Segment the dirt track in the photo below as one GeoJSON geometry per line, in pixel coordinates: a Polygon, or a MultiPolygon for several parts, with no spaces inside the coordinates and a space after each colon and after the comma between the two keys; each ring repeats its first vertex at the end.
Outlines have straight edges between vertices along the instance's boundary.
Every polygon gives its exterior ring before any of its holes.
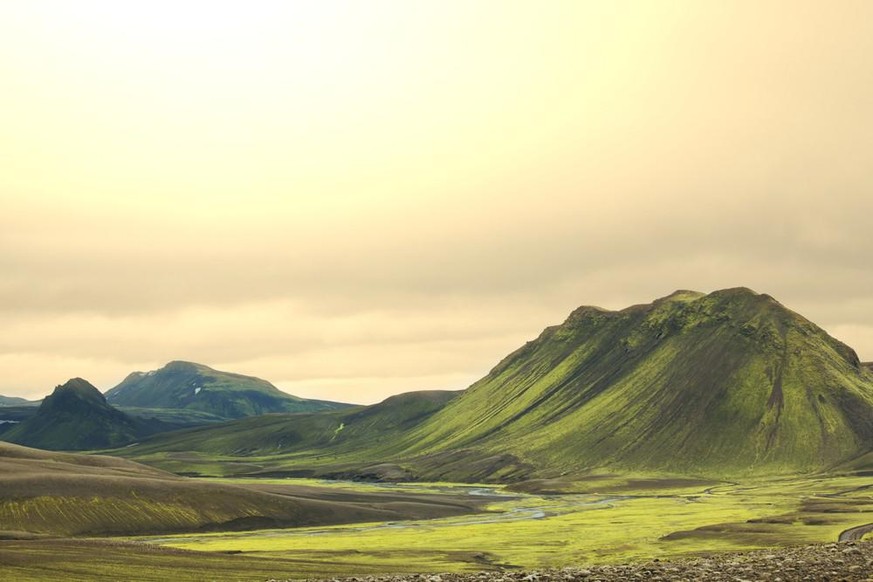
{"type": "Polygon", "coordinates": [[[840,533],[839,538],[839,542],[855,541],[859,541],[868,533],[873,532],[873,523],[855,527],[846,530],[840,533]]]}

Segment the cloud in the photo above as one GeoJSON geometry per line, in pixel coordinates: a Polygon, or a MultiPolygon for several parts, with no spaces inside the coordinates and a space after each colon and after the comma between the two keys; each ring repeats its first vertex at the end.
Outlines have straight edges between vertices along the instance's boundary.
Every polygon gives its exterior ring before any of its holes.
{"type": "Polygon", "coordinates": [[[37,393],[78,374],[107,388],[130,371],[185,358],[265,377],[291,389],[338,399],[369,399],[414,386],[458,388],[582,303],[618,308],[689,287],[705,291],[742,284],[773,295],[873,358],[869,221],[873,213],[869,152],[873,150],[873,39],[864,25],[873,9],[863,2],[840,10],[790,3],[761,6],[666,6],[571,3],[553,9],[452,7],[420,14],[401,3],[345,21],[327,13],[293,14],[301,45],[280,33],[291,16],[281,5],[235,17],[230,7],[187,36],[161,18],[162,5],[135,18],[121,9],[66,8],[66,17],[38,2],[0,8],[0,68],[6,89],[0,93],[3,173],[0,179],[0,356],[4,364],[0,393],[37,393]],[[236,52],[222,42],[225,28],[243,43],[236,52]]]}

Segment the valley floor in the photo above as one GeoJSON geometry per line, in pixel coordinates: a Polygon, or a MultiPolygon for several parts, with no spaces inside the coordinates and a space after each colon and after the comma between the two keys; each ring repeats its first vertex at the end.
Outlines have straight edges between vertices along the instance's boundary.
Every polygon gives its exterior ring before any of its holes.
{"type": "Polygon", "coordinates": [[[325,527],[147,538],[150,542],[181,549],[218,552],[241,552],[248,556],[291,557],[325,565],[324,575],[358,574],[363,572],[470,571],[485,568],[558,568],[584,563],[605,563],[682,556],[711,551],[737,551],[839,540],[842,533],[873,522],[873,481],[866,477],[839,477],[771,480],[738,484],[688,484],[681,481],[603,477],[586,482],[562,484],[572,492],[559,494],[516,493],[505,489],[490,490],[459,485],[367,485],[335,483],[332,488],[357,487],[453,494],[493,495],[485,513],[439,519],[325,527]]]}
{"type": "MultiPolygon", "coordinates": [[[[785,478],[743,483],[699,483],[668,480],[650,476],[625,477],[601,476],[587,481],[538,483],[541,492],[521,493],[498,487],[444,484],[369,484],[294,480],[295,485],[329,497],[353,492],[395,494],[423,493],[484,499],[486,512],[433,519],[301,528],[86,540],[0,540],[0,577],[19,580],[42,579],[238,580],[319,578],[386,574],[502,572],[506,581],[524,578],[532,570],[553,570],[527,578],[527,582],[586,578],[609,580],[631,579],[645,567],[654,568],[663,579],[695,578],[703,568],[736,572],[732,578],[761,579],[749,574],[747,561],[760,559],[772,575],[792,559],[797,576],[780,575],[783,580],[804,579],[805,567],[815,568],[811,580],[826,570],[831,579],[865,580],[873,574],[870,544],[859,540],[869,538],[873,515],[873,481],[868,477],[785,478]],[[775,549],[829,543],[816,549],[775,549]],[[809,551],[822,559],[805,559],[809,551]],[[841,538],[855,541],[832,544],[841,538]],[[727,556],[744,551],[745,557],[727,556]]],[[[268,488],[288,484],[289,480],[259,480],[256,486],[268,488]]],[[[496,577],[482,574],[483,582],[496,577]]]]}

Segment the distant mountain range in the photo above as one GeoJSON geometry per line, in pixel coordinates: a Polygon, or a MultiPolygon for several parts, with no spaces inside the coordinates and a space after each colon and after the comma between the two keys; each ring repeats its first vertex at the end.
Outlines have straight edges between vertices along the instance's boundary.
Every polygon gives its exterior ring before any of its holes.
{"type": "Polygon", "coordinates": [[[265,380],[249,376],[218,371],[204,365],[174,360],[161,369],[149,372],[134,372],[105,394],[107,401],[114,406],[198,411],[224,418],[234,418],[278,412],[313,412],[343,408],[350,405],[334,402],[304,399],[283,392],[265,380]]]}
{"type": "MultiPolygon", "coordinates": [[[[581,306],[561,325],[551,327],[500,362],[489,374],[459,395],[405,395],[365,409],[306,415],[258,417],[154,437],[125,454],[162,466],[161,451],[188,451],[188,459],[203,459],[206,466],[213,455],[267,456],[239,470],[252,474],[322,475],[367,478],[500,481],[612,471],[679,474],[721,477],[823,471],[840,465],[863,469],[873,450],[873,374],[849,347],[767,295],[739,287],[707,294],[683,290],[650,303],[615,311],[581,306]]],[[[198,472],[196,461],[183,467],[177,463],[170,469],[198,472]]]]}
{"type": "Polygon", "coordinates": [[[0,440],[51,450],[93,450],[127,445],[152,434],[193,426],[222,422],[229,419],[274,412],[305,412],[342,409],[351,405],[325,401],[303,399],[284,393],[268,382],[257,378],[217,371],[203,365],[186,362],[171,362],[159,370],[147,373],[135,372],[104,396],[86,380],[75,378],[60,386],[40,403],[11,398],[8,405],[0,408],[0,440]]]}
{"type": "Polygon", "coordinates": [[[37,401],[29,401],[23,398],[15,397],[9,397],[0,395],[0,407],[19,406],[36,406],[40,403],[37,401]]]}

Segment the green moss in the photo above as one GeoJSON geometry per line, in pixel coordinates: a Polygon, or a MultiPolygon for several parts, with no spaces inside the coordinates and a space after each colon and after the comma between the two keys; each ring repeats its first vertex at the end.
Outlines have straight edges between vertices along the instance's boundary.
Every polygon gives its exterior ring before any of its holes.
{"type": "Polygon", "coordinates": [[[392,524],[371,524],[277,531],[176,536],[150,540],[171,547],[214,552],[242,551],[245,555],[292,557],[321,565],[321,576],[362,573],[360,564],[368,564],[364,572],[467,571],[509,566],[539,568],[651,559],[718,551],[740,550],[836,540],[842,530],[870,521],[873,516],[873,494],[866,479],[836,477],[748,481],[740,484],[694,485],[640,475],[604,475],[586,485],[623,489],[619,492],[595,494],[527,495],[495,502],[489,508],[494,514],[392,524]]]}

